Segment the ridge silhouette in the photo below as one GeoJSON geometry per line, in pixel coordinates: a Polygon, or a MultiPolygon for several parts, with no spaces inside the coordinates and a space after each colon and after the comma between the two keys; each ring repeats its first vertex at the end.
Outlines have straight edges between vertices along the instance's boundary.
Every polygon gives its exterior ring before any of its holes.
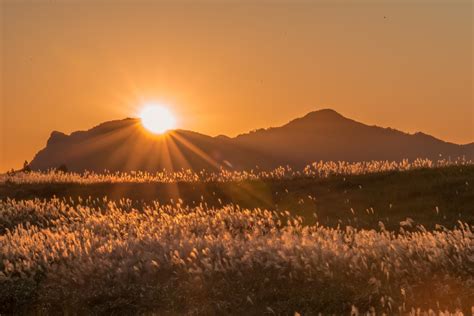
{"type": "Polygon", "coordinates": [[[272,169],[279,166],[290,165],[295,168],[302,168],[312,162],[321,160],[342,161],[393,160],[427,158],[432,159],[465,157],[467,159],[474,159],[474,143],[459,145],[443,141],[423,133],[408,134],[394,129],[367,125],[350,119],[329,108],[311,112],[282,126],[256,130],[232,138],[224,135],[213,137],[191,131],[178,129],[159,136],[152,135],[143,129],[139,119],[130,118],[102,123],[86,131],[77,131],[69,135],[53,130],[45,148],[38,152],[30,164],[32,170],[45,170],[65,165],[71,171],[129,171],[136,170],[151,171],[191,169],[198,171],[203,169],[214,170],[221,168],[242,170],[255,168],[272,169]]]}

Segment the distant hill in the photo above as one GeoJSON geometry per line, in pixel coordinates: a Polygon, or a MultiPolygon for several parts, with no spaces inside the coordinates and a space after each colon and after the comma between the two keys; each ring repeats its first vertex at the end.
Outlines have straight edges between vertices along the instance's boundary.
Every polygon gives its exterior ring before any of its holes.
{"type": "Polygon", "coordinates": [[[55,131],[51,134],[46,147],[37,153],[29,166],[35,170],[45,170],[65,164],[70,171],[102,171],[106,169],[113,171],[125,171],[138,170],[155,171],[164,169],[175,170],[190,168],[195,170],[223,168],[236,169],[250,169],[258,166],[263,169],[271,169],[281,165],[289,165],[300,168],[314,161],[329,160],[361,161],[368,160],[394,160],[422,158],[434,159],[464,156],[469,159],[474,159],[474,144],[459,145],[443,141],[422,133],[409,134],[393,129],[366,125],[347,118],[332,110],[326,109],[309,113],[280,127],[261,129],[232,138],[221,135],[213,137],[186,130],[174,130],[162,136],[155,136],[144,131],[138,119],[127,119],[103,123],[87,131],[79,131],[68,135],[55,131]]]}

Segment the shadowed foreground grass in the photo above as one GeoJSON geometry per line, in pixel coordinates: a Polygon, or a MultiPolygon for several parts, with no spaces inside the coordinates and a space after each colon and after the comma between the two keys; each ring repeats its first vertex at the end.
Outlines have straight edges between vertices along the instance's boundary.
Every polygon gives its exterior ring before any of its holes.
{"type": "Polygon", "coordinates": [[[131,201],[113,202],[89,200],[73,205],[57,199],[46,201],[32,200],[2,202],[2,224],[5,228],[0,237],[0,313],[5,313],[132,314],[152,312],[162,314],[242,315],[281,314],[285,315],[327,313],[348,314],[355,305],[362,311],[372,310],[378,314],[406,312],[412,307],[461,310],[468,314],[474,301],[474,228],[464,224],[453,230],[440,229],[430,232],[423,229],[395,234],[382,229],[376,230],[337,229],[303,225],[303,219],[283,212],[273,212],[230,205],[215,208],[152,204],[139,211],[134,209],[131,201]]]}

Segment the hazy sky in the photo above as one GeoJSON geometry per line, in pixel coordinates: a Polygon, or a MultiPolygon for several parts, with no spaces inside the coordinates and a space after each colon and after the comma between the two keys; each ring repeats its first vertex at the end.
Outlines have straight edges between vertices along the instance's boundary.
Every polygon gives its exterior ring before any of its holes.
{"type": "Polygon", "coordinates": [[[229,1],[79,1],[75,0],[23,1],[0,0],[1,38],[0,171],[19,166],[44,146],[52,130],[67,132],[86,129],[104,121],[134,116],[145,101],[166,103],[177,116],[179,127],[212,135],[225,134],[232,136],[255,128],[277,126],[315,109],[332,108],[344,115],[366,123],[392,127],[409,132],[423,131],[445,140],[461,143],[474,142],[473,59],[473,6],[471,1],[405,1],[401,0],[387,1],[229,1]]]}

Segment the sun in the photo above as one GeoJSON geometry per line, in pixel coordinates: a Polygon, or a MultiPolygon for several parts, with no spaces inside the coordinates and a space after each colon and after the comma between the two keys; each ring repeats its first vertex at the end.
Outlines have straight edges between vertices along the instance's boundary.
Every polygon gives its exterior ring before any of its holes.
{"type": "Polygon", "coordinates": [[[175,117],[171,111],[167,108],[163,106],[157,105],[146,105],[141,111],[139,115],[142,124],[146,129],[152,133],[157,134],[162,134],[169,130],[176,128],[176,121],[175,117]]]}

